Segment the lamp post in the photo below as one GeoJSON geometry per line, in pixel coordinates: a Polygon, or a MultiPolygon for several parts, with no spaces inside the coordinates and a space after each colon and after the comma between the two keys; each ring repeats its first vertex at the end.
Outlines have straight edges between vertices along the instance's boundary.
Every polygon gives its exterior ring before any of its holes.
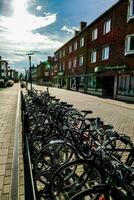
{"type": "Polygon", "coordinates": [[[25,55],[28,55],[29,63],[29,72],[30,86],[31,91],[32,89],[32,79],[31,66],[31,55],[34,55],[34,53],[29,53],[25,55]]]}
{"type": "Polygon", "coordinates": [[[28,80],[27,71],[25,67],[24,68],[25,72],[25,76],[26,86],[26,91],[28,88],[28,80]]]}

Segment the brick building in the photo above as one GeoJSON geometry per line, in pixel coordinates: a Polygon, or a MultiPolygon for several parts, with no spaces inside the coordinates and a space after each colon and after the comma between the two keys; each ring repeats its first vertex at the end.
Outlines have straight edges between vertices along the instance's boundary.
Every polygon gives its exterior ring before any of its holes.
{"type": "Polygon", "coordinates": [[[0,57],[0,79],[4,81],[4,80],[7,76],[8,66],[8,62],[6,60],[2,60],[1,55],[0,57]]]}
{"type": "Polygon", "coordinates": [[[51,67],[52,64],[53,66],[54,60],[53,62],[53,57],[49,56],[48,55],[48,59],[46,61],[42,62],[39,62],[41,63],[37,65],[36,72],[36,83],[40,85],[52,85],[52,81],[53,71],[51,67]]]}
{"type": "Polygon", "coordinates": [[[119,0],[118,2],[94,21],[86,27],[86,22],[81,22],[79,32],[75,32],[75,36],[55,52],[55,58],[56,62],[53,73],[54,77],[54,82],[55,86],[66,88],[68,89],[84,91],[91,94],[119,99],[123,100],[134,101],[134,0],[119,0]]]}

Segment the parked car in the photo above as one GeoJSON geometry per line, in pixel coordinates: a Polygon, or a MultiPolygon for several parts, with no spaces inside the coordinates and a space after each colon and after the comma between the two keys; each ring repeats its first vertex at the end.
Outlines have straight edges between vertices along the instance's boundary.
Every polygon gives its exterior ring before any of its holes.
{"type": "Polygon", "coordinates": [[[13,80],[9,80],[5,82],[5,86],[8,87],[12,87],[14,85],[14,81],[13,80]]]}

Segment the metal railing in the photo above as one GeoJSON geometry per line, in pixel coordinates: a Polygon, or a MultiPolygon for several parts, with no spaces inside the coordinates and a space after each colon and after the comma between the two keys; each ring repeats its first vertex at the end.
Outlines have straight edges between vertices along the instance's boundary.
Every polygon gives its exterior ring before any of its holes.
{"type": "Polygon", "coordinates": [[[22,128],[22,136],[23,150],[24,166],[24,176],[25,192],[25,200],[36,200],[35,192],[34,187],[33,177],[32,172],[31,161],[29,147],[28,138],[29,128],[28,115],[26,111],[25,103],[24,101],[22,91],[21,94],[21,110],[22,114],[21,112],[22,128]]]}

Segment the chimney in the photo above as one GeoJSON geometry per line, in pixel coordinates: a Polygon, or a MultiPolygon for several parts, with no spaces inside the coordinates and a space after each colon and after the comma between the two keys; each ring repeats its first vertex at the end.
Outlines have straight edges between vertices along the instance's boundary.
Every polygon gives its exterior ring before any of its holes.
{"type": "Polygon", "coordinates": [[[75,37],[79,32],[80,31],[75,31],[75,37]]]}
{"type": "Polygon", "coordinates": [[[84,21],[80,22],[80,31],[82,31],[85,27],[86,29],[87,23],[88,22],[82,22],[84,21]]]}
{"type": "Polygon", "coordinates": [[[49,61],[53,60],[52,59],[51,55],[50,57],[49,55],[47,59],[49,60],[47,61],[49,61]]]}

